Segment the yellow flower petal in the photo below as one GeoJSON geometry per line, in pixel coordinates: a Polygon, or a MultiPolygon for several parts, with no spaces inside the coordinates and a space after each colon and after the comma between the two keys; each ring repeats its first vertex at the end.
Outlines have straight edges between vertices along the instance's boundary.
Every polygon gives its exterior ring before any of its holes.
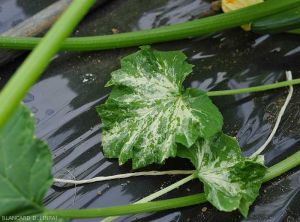
{"type": "Polygon", "coordinates": [[[262,0],[222,0],[222,9],[225,13],[230,11],[239,9],[252,5],[256,4],[261,3],[264,1],[262,0]]]}
{"type": "MultiPolygon", "coordinates": [[[[235,10],[247,7],[251,5],[252,5],[256,4],[261,3],[265,0],[222,0],[222,10],[226,13],[235,10]]],[[[246,31],[250,31],[251,29],[251,24],[246,24],[242,26],[241,27],[246,31]]]]}

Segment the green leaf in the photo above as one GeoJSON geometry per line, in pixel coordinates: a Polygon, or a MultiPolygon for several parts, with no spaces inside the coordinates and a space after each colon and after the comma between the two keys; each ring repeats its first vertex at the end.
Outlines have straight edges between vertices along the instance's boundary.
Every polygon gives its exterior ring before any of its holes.
{"type": "Polygon", "coordinates": [[[52,165],[52,157],[46,144],[34,136],[34,120],[29,110],[22,105],[21,104],[16,111],[4,127],[0,129],[0,216],[12,216],[38,215],[44,213],[43,201],[43,197],[52,183],[51,169],[52,165]]]}
{"type": "Polygon", "coordinates": [[[163,163],[167,158],[176,156],[177,148],[176,143],[180,143],[187,147],[192,146],[198,137],[208,138],[221,130],[223,122],[222,116],[216,107],[207,96],[205,92],[195,89],[188,88],[186,91],[182,85],[183,80],[192,72],[192,66],[186,62],[186,56],[180,51],[161,52],[152,50],[148,47],[142,47],[141,50],[122,59],[121,64],[121,69],[117,70],[112,73],[112,79],[108,82],[107,86],[113,86],[112,92],[106,103],[97,107],[97,109],[102,119],[103,127],[103,136],[102,143],[104,150],[105,156],[109,158],[119,158],[119,163],[122,164],[132,158],[133,168],[143,167],[152,163],[163,163]]]}
{"type": "Polygon", "coordinates": [[[252,204],[258,195],[262,180],[266,172],[266,168],[263,164],[263,160],[260,156],[255,159],[249,159],[242,156],[239,145],[235,138],[233,138],[222,133],[220,133],[210,139],[200,139],[190,148],[179,149],[178,156],[190,159],[193,164],[198,171],[198,177],[204,184],[204,190],[208,201],[220,210],[229,212],[238,209],[245,216],[247,216],[250,205],[252,204]]]}

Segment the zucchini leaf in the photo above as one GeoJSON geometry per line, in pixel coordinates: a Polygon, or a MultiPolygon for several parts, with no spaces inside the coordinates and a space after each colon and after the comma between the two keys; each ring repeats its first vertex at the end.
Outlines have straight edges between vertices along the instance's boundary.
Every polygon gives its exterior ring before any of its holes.
{"type": "Polygon", "coordinates": [[[255,159],[249,159],[242,156],[239,145],[235,138],[233,138],[222,133],[220,133],[210,139],[200,139],[189,149],[185,148],[179,149],[178,154],[179,157],[190,159],[198,172],[198,177],[204,184],[204,191],[208,201],[213,205],[220,210],[229,212],[238,209],[246,218],[250,206],[254,201],[258,195],[262,180],[266,172],[266,168],[263,164],[263,160],[262,155],[255,159]]]}
{"type": "MultiPolygon", "coordinates": [[[[43,198],[52,183],[51,169],[52,165],[52,159],[47,145],[43,142],[34,136],[34,120],[29,110],[22,105],[20,105],[14,114],[2,129],[0,129],[0,216],[24,216],[29,215],[33,217],[39,218],[44,211],[43,202],[43,198]]],[[[9,221],[15,221],[13,219],[9,221]]]]}
{"type": "Polygon", "coordinates": [[[113,86],[112,91],[106,103],[97,107],[97,110],[102,120],[103,126],[103,134],[102,143],[105,156],[109,158],[119,158],[119,163],[122,164],[132,158],[133,168],[138,168],[143,167],[152,163],[163,163],[167,158],[176,156],[177,148],[176,143],[180,143],[187,147],[191,147],[199,137],[208,138],[221,130],[223,122],[222,116],[215,105],[211,102],[206,93],[197,89],[184,89],[182,83],[186,77],[192,72],[192,65],[186,62],[186,57],[181,51],[172,51],[168,52],[154,51],[147,47],[142,47],[141,50],[122,59],[121,62],[121,69],[117,70],[112,73],[112,77],[106,86],[113,86]]]}

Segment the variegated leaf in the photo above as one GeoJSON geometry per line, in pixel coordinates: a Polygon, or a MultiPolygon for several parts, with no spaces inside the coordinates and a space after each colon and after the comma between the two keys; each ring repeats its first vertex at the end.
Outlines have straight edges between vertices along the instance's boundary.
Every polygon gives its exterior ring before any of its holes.
{"type": "Polygon", "coordinates": [[[113,158],[119,158],[119,163],[122,164],[133,158],[133,168],[143,167],[152,163],[163,163],[166,158],[176,156],[177,147],[176,143],[180,143],[188,147],[192,146],[198,137],[208,138],[221,130],[223,122],[222,117],[220,113],[207,96],[205,92],[195,89],[184,89],[182,83],[187,75],[191,73],[193,67],[185,61],[186,57],[183,53],[178,51],[166,52],[154,51],[147,47],[143,47],[141,50],[122,59],[120,69],[112,73],[112,78],[107,85],[113,86],[112,92],[105,104],[99,106],[97,109],[101,117],[103,125],[103,138],[102,143],[106,157],[113,158]]]}
{"type": "Polygon", "coordinates": [[[232,211],[238,208],[245,217],[248,213],[249,207],[254,201],[258,195],[264,174],[265,176],[266,169],[260,157],[254,160],[243,157],[240,150],[238,143],[235,139],[224,134],[220,133],[210,139],[200,139],[189,149],[185,148],[179,149],[178,156],[190,159],[193,164],[198,171],[198,177],[204,184],[204,190],[208,201],[221,211],[232,211]]]}

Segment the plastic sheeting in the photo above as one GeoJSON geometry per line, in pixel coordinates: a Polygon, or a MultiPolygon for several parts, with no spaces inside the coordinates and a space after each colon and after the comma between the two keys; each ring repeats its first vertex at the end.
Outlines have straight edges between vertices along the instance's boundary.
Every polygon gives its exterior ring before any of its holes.
{"type": "MultiPolygon", "coordinates": [[[[42,77],[31,89],[24,101],[36,116],[37,136],[48,142],[52,151],[54,160],[53,173],[55,177],[83,179],[103,175],[131,172],[130,163],[119,167],[116,160],[106,160],[101,152],[101,124],[94,107],[104,102],[109,92],[109,88],[104,88],[105,83],[109,80],[111,72],[120,66],[120,58],[137,50],[136,48],[97,52],[73,53],[62,52],[58,54],[42,77]]],[[[272,35],[260,35],[244,32],[240,28],[200,38],[153,45],[153,48],[161,50],[182,50],[188,57],[189,62],[195,65],[193,73],[185,82],[185,86],[209,90],[231,89],[265,84],[285,80],[284,70],[292,70],[295,79],[300,77],[300,41],[299,36],[288,34],[272,35]]],[[[114,0],[88,15],[75,32],[76,36],[108,34],[149,28],[186,21],[203,15],[208,11],[210,2],[198,0],[114,0]]],[[[201,205],[157,213],[122,217],[117,221],[275,221],[300,221],[300,172],[298,168],[262,186],[260,196],[251,208],[249,216],[246,220],[238,212],[228,213],[220,212],[207,203],[201,205]]],[[[287,94],[287,88],[261,93],[212,98],[223,114],[225,122],[224,132],[237,137],[245,155],[249,155],[264,143],[270,132],[287,94]]],[[[125,204],[136,201],[145,196],[178,180],[179,176],[164,176],[160,177],[143,177],[99,183],[75,187],[70,186],[62,188],[54,185],[48,193],[44,203],[50,208],[97,208],[125,204]]],[[[298,87],[295,87],[295,92],[272,143],[268,146],[265,152],[266,164],[270,166],[299,150],[300,130],[300,100],[298,87]]],[[[162,198],[168,198],[188,195],[202,191],[201,183],[195,180],[168,194],[162,198]]],[[[192,166],[186,161],[170,158],[164,166],[154,166],[148,168],[161,170],[172,169],[188,169],[192,166]]],[[[1,68],[0,86],[4,84],[24,58],[21,57],[1,68]]],[[[26,5],[19,4],[7,9],[12,13],[21,10],[26,14],[26,5]]],[[[6,19],[0,14],[0,31],[14,19],[6,19]]],[[[9,1],[2,1],[0,7],[3,7],[9,1]]],[[[79,220],[82,221],[99,221],[99,219],[79,220]]]]}

